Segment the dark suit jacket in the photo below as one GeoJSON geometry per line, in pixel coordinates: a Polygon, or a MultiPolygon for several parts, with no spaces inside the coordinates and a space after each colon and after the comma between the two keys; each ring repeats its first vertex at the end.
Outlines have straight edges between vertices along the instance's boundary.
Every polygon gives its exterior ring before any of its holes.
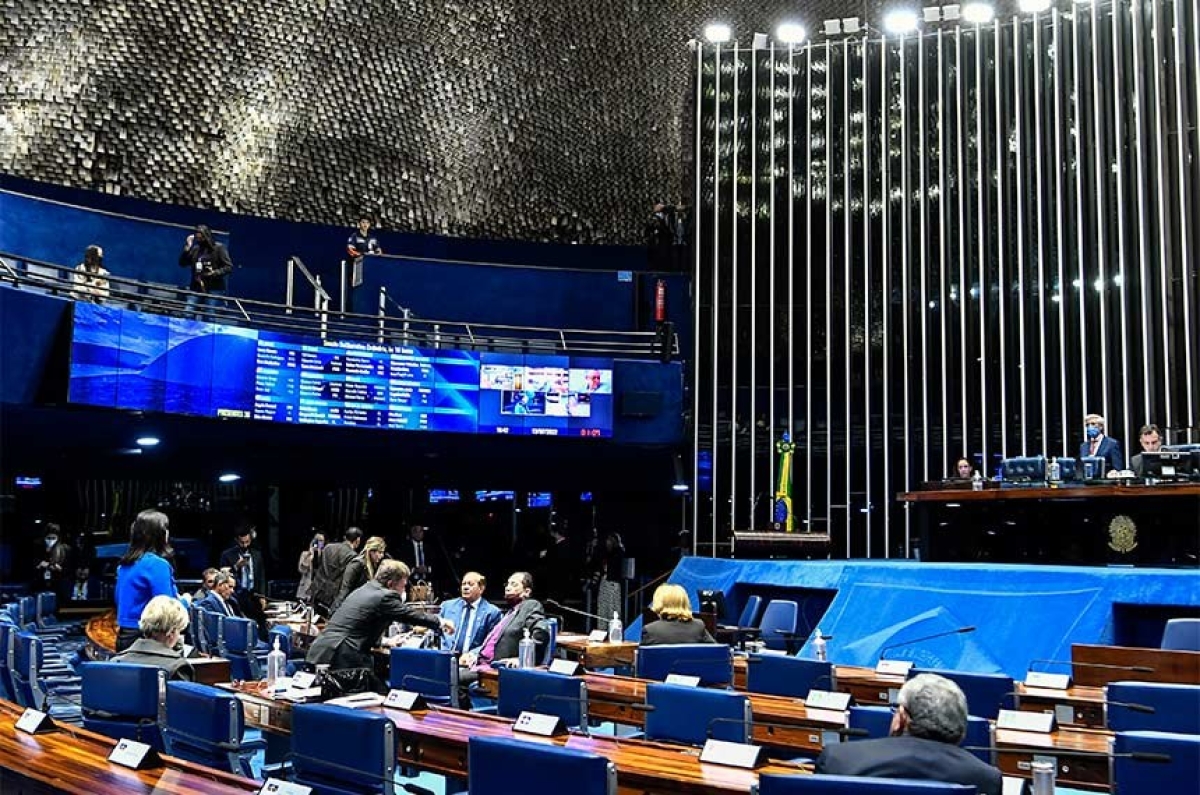
{"type": "Polygon", "coordinates": [[[1001,795],[1002,775],[998,769],[987,764],[960,747],[941,742],[906,735],[904,736],[842,743],[826,746],[817,761],[815,773],[890,778],[904,778],[974,785],[981,795],[1001,795]]]}
{"type": "Polygon", "coordinates": [[[372,580],[350,594],[335,612],[307,653],[306,660],[314,664],[329,663],[333,669],[373,667],[371,650],[392,622],[399,622],[437,629],[441,627],[438,618],[406,604],[400,595],[372,580]]]}
{"type": "MultiPolygon", "coordinates": [[[[248,551],[250,555],[250,565],[254,583],[253,592],[266,595],[267,591],[267,583],[262,554],[257,548],[250,547],[248,551]]],[[[217,568],[228,568],[234,577],[239,589],[241,588],[241,570],[235,567],[241,557],[242,549],[236,545],[222,552],[217,568]]]]}
{"type": "Polygon", "coordinates": [[[192,681],[194,677],[194,668],[179,652],[164,645],[156,640],[148,638],[139,638],[125,651],[113,657],[112,662],[148,665],[162,669],[167,672],[168,679],[192,681]]]}
{"type": "MultiPolygon", "coordinates": [[[[496,606],[480,598],[475,605],[476,615],[471,637],[465,640],[462,652],[477,651],[482,646],[488,635],[500,620],[502,613],[496,606]]],[[[465,601],[459,597],[441,603],[440,616],[454,624],[456,631],[454,635],[444,636],[442,647],[450,650],[464,622],[465,601]]]]}
{"type": "Polygon", "coordinates": [[[343,572],[338,594],[331,604],[331,609],[336,610],[349,595],[367,582],[369,578],[365,560],[364,560],[362,552],[347,564],[343,572]]]}
{"type": "Polygon", "coordinates": [[[330,606],[336,599],[340,590],[344,570],[357,553],[345,541],[328,544],[322,551],[313,578],[312,592],[314,601],[317,605],[330,606]]]}
{"type": "MultiPolygon", "coordinates": [[[[525,628],[530,629],[531,635],[538,645],[537,658],[541,658],[548,638],[543,607],[539,601],[529,598],[521,602],[515,609],[511,617],[500,634],[495,646],[493,660],[518,657],[519,644],[523,637],[525,628]]],[[[503,615],[500,620],[504,621],[503,615]]]]}
{"type": "Polygon", "coordinates": [[[1131,457],[1130,466],[1131,472],[1132,470],[1137,477],[1144,477],[1144,471],[1143,456],[1141,452],[1131,457]]]}
{"type": "Polygon", "coordinates": [[[701,621],[696,620],[680,621],[659,619],[648,624],[643,627],[639,646],[649,646],[667,644],[696,643],[715,643],[714,639],[708,632],[701,621]]]}
{"type": "MultiPolygon", "coordinates": [[[[1105,435],[1102,439],[1097,449],[1096,455],[1105,459],[1107,468],[1119,470],[1124,468],[1124,460],[1119,441],[1105,435]]],[[[1087,440],[1080,445],[1080,458],[1090,456],[1090,444],[1087,440]]]]}
{"type": "Polygon", "coordinates": [[[236,599],[232,599],[223,602],[218,594],[214,592],[210,592],[207,596],[196,602],[197,606],[207,611],[224,615],[232,615],[238,617],[245,617],[241,608],[236,599]],[[228,612],[224,609],[223,604],[229,607],[228,612]]]}

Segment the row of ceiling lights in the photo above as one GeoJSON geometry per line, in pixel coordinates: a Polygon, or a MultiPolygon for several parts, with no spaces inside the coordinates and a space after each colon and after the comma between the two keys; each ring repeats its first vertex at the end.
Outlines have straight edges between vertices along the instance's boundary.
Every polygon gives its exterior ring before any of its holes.
{"type": "MultiPolygon", "coordinates": [[[[922,22],[952,21],[960,18],[970,24],[987,24],[995,18],[995,8],[991,3],[973,0],[960,5],[930,6],[923,9],[923,14],[912,8],[898,8],[888,11],[883,17],[883,27],[886,32],[895,35],[903,35],[915,32],[922,22]]],[[[782,44],[800,44],[808,38],[808,32],[803,24],[788,21],[780,24],[776,30],[775,39],[782,44]]],[[[704,28],[704,38],[711,43],[725,43],[732,40],[733,32],[729,24],[714,22],[704,28]]],[[[828,20],[825,24],[825,34],[856,33],[863,28],[856,19],[843,20],[828,20]]],[[[1054,0],[1017,0],[1021,13],[1034,14],[1042,13],[1050,9],[1054,0]]],[[[1075,0],[1079,5],[1091,0],[1075,0]]]]}

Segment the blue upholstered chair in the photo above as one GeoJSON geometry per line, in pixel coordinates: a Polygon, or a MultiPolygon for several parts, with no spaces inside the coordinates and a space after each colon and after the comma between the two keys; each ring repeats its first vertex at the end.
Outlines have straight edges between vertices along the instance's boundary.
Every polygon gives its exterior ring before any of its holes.
{"type": "Polygon", "coordinates": [[[1106,718],[1108,728],[1114,731],[1127,731],[1140,730],[1200,735],[1200,685],[1194,685],[1131,681],[1109,683],[1106,689],[1106,718]],[[1137,705],[1149,708],[1150,712],[1126,705],[1137,705]]]}
{"type": "Polygon", "coordinates": [[[262,678],[263,673],[257,655],[259,648],[257,623],[250,619],[223,615],[220,622],[220,633],[223,656],[229,659],[232,678],[242,680],[257,680],[262,678]]]}
{"type": "Polygon", "coordinates": [[[746,690],[755,693],[803,698],[811,689],[837,690],[832,663],[781,655],[751,655],[747,661],[746,690]]]}
{"type": "Polygon", "coordinates": [[[1112,791],[1121,795],[1195,795],[1197,784],[1197,773],[1200,769],[1200,736],[1149,731],[1116,732],[1113,748],[1115,755],[1112,765],[1112,791]],[[1118,755],[1131,753],[1144,754],[1165,754],[1170,761],[1151,761],[1144,758],[1123,757],[1118,755]]]}
{"type": "Polygon", "coordinates": [[[994,753],[989,750],[981,750],[994,747],[992,722],[986,719],[969,715],[965,735],[958,745],[970,748],[969,752],[986,763],[994,766],[996,762],[994,753]]]}
{"type": "Polygon", "coordinates": [[[57,595],[50,591],[37,593],[35,599],[36,611],[35,618],[38,629],[53,632],[69,633],[80,632],[83,623],[78,621],[65,622],[58,619],[57,612],[57,595]]]}
{"type": "Polygon", "coordinates": [[[1013,707],[1015,686],[1013,678],[1002,674],[979,673],[942,669],[926,669],[912,668],[908,675],[909,679],[923,673],[931,673],[954,681],[962,690],[966,697],[969,714],[993,720],[997,717],[1000,709],[1009,709],[1013,707]]]}
{"type": "Polygon", "coordinates": [[[553,659],[557,649],[557,638],[559,626],[559,619],[551,617],[544,621],[547,633],[547,638],[543,654],[539,664],[548,666],[553,659]]]}
{"type": "Polygon", "coordinates": [[[569,727],[586,727],[588,715],[586,682],[582,679],[533,669],[501,668],[498,673],[499,685],[497,712],[501,717],[516,718],[523,710],[558,716],[569,727]]]}
{"type": "Polygon", "coordinates": [[[701,746],[710,738],[735,742],[748,742],[752,732],[752,714],[749,698],[744,694],[720,690],[714,690],[655,683],[646,686],[646,702],[655,709],[646,714],[645,737],[649,740],[661,740],[701,746]]]}
{"type": "Polygon", "coordinates": [[[203,640],[203,651],[208,654],[216,656],[224,656],[223,639],[223,614],[218,613],[200,608],[199,610],[201,631],[203,640]]]}
{"type": "Polygon", "coordinates": [[[313,705],[297,705],[292,711],[292,760],[294,782],[312,787],[314,792],[324,795],[372,795],[379,792],[388,795],[396,791],[394,783],[397,746],[393,722],[382,714],[359,711],[338,706],[317,704],[313,705]]]}
{"type": "Polygon", "coordinates": [[[1001,466],[1001,479],[1004,484],[1022,484],[1045,483],[1047,475],[1046,460],[1044,456],[1022,456],[1003,459],[1001,466]]]}
{"type": "Polygon", "coordinates": [[[876,739],[889,736],[893,714],[893,710],[889,707],[877,706],[851,706],[848,711],[848,728],[865,731],[868,735],[861,737],[851,737],[850,740],[863,739],[876,739]]]}
{"type": "Polygon", "coordinates": [[[768,649],[784,651],[790,654],[794,654],[798,645],[796,636],[799,612],[798,604],[794,601],[786,600],[771,600],[766,606],[759,626],[761,639],[768,649]]]}
{"type": "Polygon", "coordinates": [[[13,647],[14,637],[17,630],[16,624],[0,622],[0,697],[10,701],[16,702],[15,688],[11,668],[14,654],[13,647]]]}
{"type": "Polygon", "coordinates": [[[635,653],[635,674],[638,678],[662,681],[669,675],[674,674],[699,677],[703,685],[727,686],[733,681],[733,660],[731,647],[718,644],[665,644],[638,648],[635,653]]]}
{"type": "Polygon", "coordinates": [[[1165,626],[1160,648],[1166,650],[1200,651],[1200,618],[1175,618],[1167,621],[1165,626]]]}
{"type": "Polygon", "coordinates": [[[395,647],[390,650],[389,667],[389,688],[419,693],[430,701],[445,704],[455,708],[459,707],[459,669],[457,657],[453,652],[444,650],[395,647]]]}
{"type": "Polygon", "coordinates": [[[243,742],[244,714],[241,702],[232,694],[203,684],[188,682],[169,681],[166,686],[166,695],[160,727],[167,754],[248,777],[252,775],[249,756],[264,746],[263,741],[243,742]]]}
{"type": "Polygon", "coordinates": [[[764,774],[759,777],[757,795],[974,795],[977,791],[974,786],[902,779],[886,779],[852,776],[824,775],[776,775],[764,774]]]}
{"type": "Polygon", "coordinates": [[[1061,479],[1065,482],[1074,482],[1082,479],[1082,469],[1075,457],[1065,456],[1059,456],[1057,460],[1060,466],[1060,471],[1061,479]]]}
{"type": "Polygon", "coordinates": [[[165,691],[166,673],[163,669],[146,665],[106,662],[89,662],[80,665],[82,719],[84,728],[118,739],[124,738],[147,744],[159,750],[164,748],[158,723],[161,696],[165,691]]]}
{"type": "Polygon", "coordinates": [[[47,712],[53,718],[78,724],[81,720],[78,699],[80,691],[80,678],[74,675],[52,675],[43,670],[44,653],[43,639],[32,632],[15,632],[13,660],[11,673],[18,704],[47,712]]]}
{"type": "Polygon", "coordinates": [[[747,598],[746,603],[738,620],[738,628],[757,628],[760,620],[760,613],[762,609],[762,597],[758,595],[752,595],[747,598]]]}
{"type": "Polygon", "coordinates": [[[522,795],[561,795],[564,791],[576,795],[614,795],[617,791],[617,776],[615,765],[603,757],[562,747],[518,740],[514,738],[472,737],[468,745],[469,795],[510,795],[518,790],[522,795]]]}

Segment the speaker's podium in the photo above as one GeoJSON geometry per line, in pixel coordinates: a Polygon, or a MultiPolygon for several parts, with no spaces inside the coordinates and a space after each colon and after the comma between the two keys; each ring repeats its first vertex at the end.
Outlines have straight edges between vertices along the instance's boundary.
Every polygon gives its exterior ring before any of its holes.
{"type": "Polygon", "coordinates": [[[767,530],[735,530],[732,535],[731,553],[733,558],[767,558],[772,557],[795,558],[827,558],[830,553],[830,534],[826,532],[803,532],[772,528],[767,530]]]}

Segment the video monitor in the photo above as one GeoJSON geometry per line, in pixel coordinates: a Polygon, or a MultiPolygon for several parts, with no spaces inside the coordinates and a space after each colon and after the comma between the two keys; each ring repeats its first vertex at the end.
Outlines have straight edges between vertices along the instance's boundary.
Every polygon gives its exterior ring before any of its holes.
{"type": "Polygon", "coordinates": [[[611,436],[613,421],[613,377],[612,360],[606,358],[483,353],[481,357],[479,388],[479,432],[496,434],[601,437],[611,436]]]}
{"type": "Polygon", "coordinates": [[[513,501],[516,494],[512,491],[480,490],[475,492],[475,500],[478,502],[492,502],[513,501]]]}
{"type": "Polygon", "coordinates": [[[552,496],[551,492],[530,492],[527,496],[527,507],[532,508],[540,508],[551,507],[552,501],[552,496]]]}
{"type": "Polygon", "coordinates": [[[460,495],[458,490],[436,489],[430,489],[428,495],[429,504],[456,503],[460,501],[460,495]]]}
{"type": "Polygon", "coordinates": [[[1148,479],[1166,482],[1187,482],[1200,479],[1200,450],[1177,450],[1164,449],[1157,452],[1142,452],[1142,466],[1143,476],[1148,479]]]}

